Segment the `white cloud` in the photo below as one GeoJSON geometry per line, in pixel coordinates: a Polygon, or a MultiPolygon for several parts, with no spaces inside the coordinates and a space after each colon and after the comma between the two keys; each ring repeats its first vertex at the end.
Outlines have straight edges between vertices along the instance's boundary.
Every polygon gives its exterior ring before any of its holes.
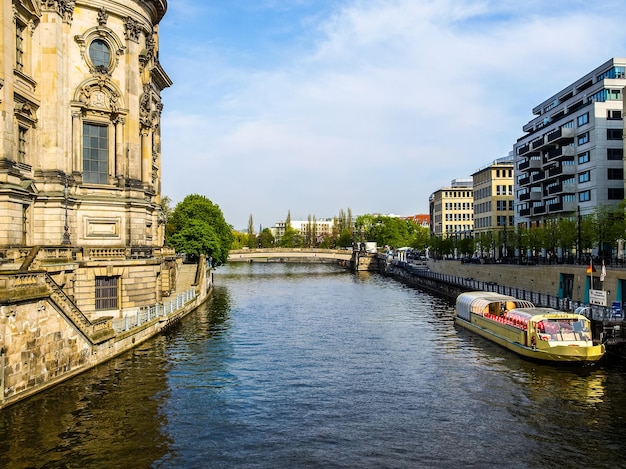
{"type": "Polygon", "coordinates": [[[619,18],[607,17],[597,4],[580,9],[582,4],[537,1],[525,4],[526,16],[520,16],[518,2],[390,0],[346,3],[301,36],[317,37],[314,42],[293,40],[284,50],[280,63],[258,69],[238,65],[212,46],[211,31],[206,32],[205,42],[195,43],[192,57],[160,57],[167,71],[172,63],[180,73],[172,90],[164,92],[164,193],[179,201],[189,193],[200,192],[220,205],[228,221],[238,227],[246,227],[249,214],[266,226],[282,218],[290,209],[294,217],[312,214],[320,218],[336,215],[340,209],[350,207],[355,214],[370,212],[409,214],[427,211],[428,195],[454,178],[465,177],[494,159],[506,155],[531,115],[531,108],[617,53],[626,36],[619,18]]]}

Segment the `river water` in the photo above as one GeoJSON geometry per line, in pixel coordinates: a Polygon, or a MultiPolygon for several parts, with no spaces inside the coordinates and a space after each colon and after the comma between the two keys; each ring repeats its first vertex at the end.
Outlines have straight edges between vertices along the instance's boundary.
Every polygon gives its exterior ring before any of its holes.
{"type": "Polygon", "coordinates": [[[301,468],[422,468],[475,467],[538,468],[623,467],[626,447],[626,376],[624,368],[608,362],[588,369],[562,369],[527,362],[453,324],[453,307],[449,303],[376,274],[352,274],[328,265],[256,264],[227,265],[216,270],[214,298],[171,331],[104,365],[27,400],[0,411],[0,467],[15,468],[301,468]]]}

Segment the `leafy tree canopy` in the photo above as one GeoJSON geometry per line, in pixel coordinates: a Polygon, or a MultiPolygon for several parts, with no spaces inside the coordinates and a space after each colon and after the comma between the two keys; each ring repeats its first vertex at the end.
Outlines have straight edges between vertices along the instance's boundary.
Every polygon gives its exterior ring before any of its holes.
{"type": "Polygon", "coordinates": [[[183,252],[195,256],[203,255],[211,256],[216,264],[223,264],[227,259],[233,240],[232,227],[227,224],[220,208],[204,196],[193,194],[187,196],[183,201],[176,205],[171,217],[171,224],[172,234],[168,243],[179,252],[183,252]]]}
{"type": "Polygon", "coordinates": [[[378,246],[383,246],[387,245],[395,248],[406,247],[411,247],[422,249],[426,246],[430,237],[428,229],[417,224],[413,220],[387,216],[367,214],[357,217],[355,225],[355,231],[359,240],[363,234],[364,241],[376,241],[378,246]]]}
{"type": "Polygon", "coordinates": [[[272,234],[270,229],[268,228],[264,228],[261,232],[258,237],[258,242],[260,247],[263,248],[270,248],[274,246],[275,240],[274,236],[272,234]]]}

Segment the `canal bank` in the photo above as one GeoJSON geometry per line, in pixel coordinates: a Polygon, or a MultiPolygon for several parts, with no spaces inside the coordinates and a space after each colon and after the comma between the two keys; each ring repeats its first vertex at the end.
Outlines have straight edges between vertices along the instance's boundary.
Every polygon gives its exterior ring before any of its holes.
{"type": "Polygon", "coordinates": [[[112,315],[90,320],[46,271],[0,273],[0,332],[2,343],[0,350],[0,408],[13,404],[69,379],[107,361],[139,345],[170,327],[199,306],[206,302],[213,286],[213,272],[210,266],[203,260],[197,264],[179,264],[176,270],[176,285],[170,295],[151,305],[117,311],[112,315]]]}
{"type": "Polygon", "coordinates": [[[606,269],[604,282],[599,281],[599,272],[586,273],[587,266],[548,265],[544,266],[528,266],[497,264],[464,264],[458,261],[439,261],[431,260],[418,264],[394,261],[390,261],[383,256],[379,256],[379,271],[413,287],[419,288],[454,302],[459,293],[475,290],[491,291],[530,301],[536,305],[569,311],[573,311],[580,306],[588,306],[584,313],[592,322],[594,340],[604,343],[611,354],[626,358],[626,330],[624,322],[622,291],[622,282],[626,282],[626,269],[606,269]],[[607,306],[589,305],[589,291],[592,285],[598,290],[603,289],[609,301],[607,306]],[[565,295],[566,291],[577,293],[570,296],[565,295]]]}

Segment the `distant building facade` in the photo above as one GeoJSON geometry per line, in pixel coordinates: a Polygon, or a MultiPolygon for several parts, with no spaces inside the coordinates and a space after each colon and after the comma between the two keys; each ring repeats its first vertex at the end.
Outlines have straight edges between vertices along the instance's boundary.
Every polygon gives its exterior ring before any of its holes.
{"type": "Polygon", "coordinates": [[[410,216],[406,217],[403,217],[403,219],[412,221],[412,222],[425,228],[429,228],[430,230],[430,215],[428,214],[418,214],[410,216]]]}
{"type": "Polygon", "coordinates": [[[473,190],[474,223],[473,227],[474,235],[478,238],[481,234],[502,232],[514,229],[514,163],[512,157],[505,157],[497,160],[472,174],[473,190]]]}
{"type": "MultiPolygon", "coordinates": [[[[303,240],[311,239],[318,243],[325,237],[332,235],[335,225],[335,219],[312,219],[310,220],[291,220],[290,225],[292,228],[299,232],[303,240]]],[[[270,230],[275,239],[275,243],[279,244],[285,233],[286,227],[287,226],[286,221],[280,221],[275,223],[275,224],[270,230]]]]}
{"type": "Polygon", "coordinates": [[[534,118],[523,127],[524,134],[514,146],[515,166],[515,222],[528,227],[539,225],[548,218],[566,217],[570,218],[591,213],[596,207],[616,204],[624,199],[623,91],[626,84],[626,58],[613,58],[533,108],[534,118]]]}
{"type": "Polygon", "coordinates": [[[459,178],[452,181],[450,186],[442,188],[432,193],[429,199],[430,223],[430,227],[431,235],[444,238],[452,237],[463,238],[472,236],[474,226],[473,219],[474,215],[473,200],[473,180],[470,178],[459,178]]]}

